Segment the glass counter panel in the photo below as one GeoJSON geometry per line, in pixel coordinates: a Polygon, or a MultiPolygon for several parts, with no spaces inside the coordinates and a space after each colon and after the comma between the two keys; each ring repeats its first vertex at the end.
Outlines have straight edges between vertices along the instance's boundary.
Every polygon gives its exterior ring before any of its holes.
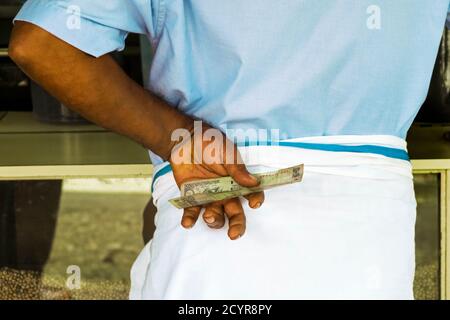
{"type": "Polygon", "coordinates": [[[10,231],[11,236],[5,239],[3,247],[15,248],[0,261],[0,299],[44,299],[48,300],[109,299],[128,299],[131,266],[144,244],[142,235],[143,213],[150,198],[150,178],[144,179],[85,179],[58,181],[28,181],[2,182],[1,187],[10,189],[11,197],[9,212],[14,214],[4,215],[11,218],[4,229],[10,231]]]}
{"type": "Polygon", "coordinates": [[[414,177],[414,183],[417,202],[416,239],[416,271],[414,285],[414,294],[416,299],[421,300],[432,300],[440,298],[440,179],[439,174],[416,174],[414,177]]]}

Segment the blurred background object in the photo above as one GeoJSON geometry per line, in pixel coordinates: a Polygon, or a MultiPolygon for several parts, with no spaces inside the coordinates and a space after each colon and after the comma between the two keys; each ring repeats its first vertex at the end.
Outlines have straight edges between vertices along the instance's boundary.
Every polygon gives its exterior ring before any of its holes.
{"type": "Polygon", "coordinates": [[[421,109],[416,119],[417,122],[443,123],[450,123],[450,31],[445,28],[439,49],[433,72],[428,95],[426,100],[421,109]]]}
{"type": "MultiPolygon", "coordinates": [[[[61,200],[57,211],[47,208],[52,212],[57,213],[58,221],[53,238],[53,232],[49,232],[48,214],[40,210],[31,211],[32,206],[47,202],[44,199],[34,201],[50,190],[43,185],[38,195],[31,197],[24,191],[21,196],[26,197],[25,206],[17,207],[22,221],[26,216],[37,217],[28,224],[19,228],[27,241],[35,240],[36,244],[28,243],[31,250],[34,246],[35,252],[22,250],[20,259],[28,268],[18,268],[14,264],[0,269],[0,299],[127,299],[129,287],[129,275],[132,264],[143,246],[142,233],[142,210],[146,205],[150,196],[150,180],[146,178],[133,178],[131,179],[75,179],[65,180],[62,187],[61,200]],[[67,268],[74,265],[79,267],[81,272],[81,288],[72,290],[65,285],[68,278],[67,268]],[[38,253],[48,246],[47,242],[50,237],[53,243],[50,256],[45,265],[40,263],[36,266],[44,268],[30,268],[30,259],[41,263],[44,254],[38,253]]],[[[19,187],[29,189],[26,184],[19,187]]],[[[56,222],[56,214],[52,217],[56,222]]],[[[50,191],[49,196],[54,196],[50,191]]]]}
{"type": "Polygon", "coordinates": [[[423,300],[435,300],[440,298],[440,283],[441,279],[440,274],[440,223],[441,219],[440,210],[440,175],[431,173],[429,174],[418,174],[414,175],[414,185],[416,196],[417,205],[416,234],[416,274],[414,284],[414,294],[416,299],[423,300]]]}
{"type": "Polygon", "coordinates": [[[24,1],[20,0],[2,0],[0,3],[0,111],[14,110],[19,111],[31,111],[31,93],[28,79],[23,73],[11,60],[8,56],[8,47],[12,25],[12,19],[19,10],[24,1]]]}

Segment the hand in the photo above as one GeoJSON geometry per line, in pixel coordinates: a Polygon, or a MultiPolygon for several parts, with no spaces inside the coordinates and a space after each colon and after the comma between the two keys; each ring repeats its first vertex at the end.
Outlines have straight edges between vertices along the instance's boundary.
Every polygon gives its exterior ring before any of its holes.
{"type": "MultiPolygon", "coordinates": [[[[169,160],[171,164],[176,183],[179,187],[184,183],[193,180],[215,178],[223,176],[231,176],[236,182],[245,187],[256,187],[259,183],[256,178],[251,175],[247,170],[236,146],[220,131],[203,125],[201,135],[191,135],[187,142],[182,145],[175,146],[172,151],[172,155],[169,160]],[[214,154],[215,161],[205,161],[204,154],[206,148],[211,149],[213,143],[215,143],[215,150],[220,154],[214,154]],[[205,132],[209,130],[214,130],[215,134],[221,137],[220,141],[213,139],[210,141],[204,141],[203,137],[205,132]],[[188,161],[174,161],[175,157],[187,151],[191,151],[188,157],[188,161]]],[[[227,200],[211,203],[204,206],[197,206],[184,209],[181,223],[184,228],[192,228],[196,222],[204,207],[203,219],[208,226],[215,229],[219,229],[223,227],[225,223],[225,215],[227,216],[229,225],[228,234],[229,238],[233,240],[237,239],[244,234],[246,227],[246,220],[243,208],[239,197],[227,200]]],[[[258,192],[245,196],[250,207],[255,209],[260,207],[264,200],[264,192],[258,192]]]]}

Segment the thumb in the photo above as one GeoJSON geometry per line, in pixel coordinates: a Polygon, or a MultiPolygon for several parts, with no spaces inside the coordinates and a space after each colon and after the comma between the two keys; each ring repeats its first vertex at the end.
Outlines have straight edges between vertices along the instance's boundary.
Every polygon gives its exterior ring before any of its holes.
{"type": "Polygon", "coordinates": [[[239,185],[246,187],[255,187],[259,185],[259,181],[252,175],[248,172],[246,166],[243,164],[230,164],[225,166],[228,173],[239,185]]]}

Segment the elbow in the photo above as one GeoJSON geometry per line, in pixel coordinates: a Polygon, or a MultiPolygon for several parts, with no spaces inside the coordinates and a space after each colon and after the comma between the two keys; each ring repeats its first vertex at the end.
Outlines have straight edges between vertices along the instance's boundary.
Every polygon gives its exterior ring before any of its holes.
{"type": "Polygon", "coordinates": [[[26,65],[32,62],[34,56],[33,51],[33,37],[28,34],[22,25],[15,25],[13,30],[9,44],[8,51],[9,56],[15,63],[21,67],[26,65]]]}
{"type": "Polygon", "coordinates": [[[14,39],[13,38],[10,42],[8,50],[8,54],[11,59],[18,65],[22,65],[23,63],[29,59],[27,45],[25,45],[14,39]]]}

